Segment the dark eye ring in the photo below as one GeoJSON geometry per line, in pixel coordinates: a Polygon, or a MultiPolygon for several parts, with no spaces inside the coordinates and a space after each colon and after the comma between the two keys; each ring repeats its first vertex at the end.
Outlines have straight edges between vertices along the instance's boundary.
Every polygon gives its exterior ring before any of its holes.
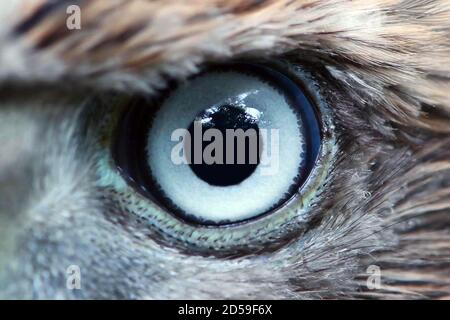
{"type": "Polygon", "coordinates": [[[183,83],[178,84],[163,94],[158,104],[138,98],[128,107],[120,122],[113,147],[113,156],[118,168],[127,181],[142,194],[176,217],[190,223],[205,225],[225,225],[258,218],[271,213],[284,205],[299,191],[307,180],[316,163],[322,143],[320,115],[309,92],[299,82],[276,69],[263,64],[237,63],[209,69],[183,83]]]}

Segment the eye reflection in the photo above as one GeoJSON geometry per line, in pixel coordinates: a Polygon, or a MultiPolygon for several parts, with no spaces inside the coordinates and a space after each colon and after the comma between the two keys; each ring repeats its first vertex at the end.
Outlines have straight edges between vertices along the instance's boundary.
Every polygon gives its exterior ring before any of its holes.
{"type": "Polygon", "coordinates": [[[281,206],[300,190],[314,166],[321,144],[319,120],[307,93],[294,81],[279,71],[262,65],[250,64],[237,64],[227,67],[212,69],[193,78],[170,91],[157,108],[152,108],[144,103],[138,103],[129,108],[121,123],[114,148],[116,164],[126,179],[143,194],[156,202],[168,212],[187,222],[205,225],[221,225],[239,222],[269,214],[281,206]]]}

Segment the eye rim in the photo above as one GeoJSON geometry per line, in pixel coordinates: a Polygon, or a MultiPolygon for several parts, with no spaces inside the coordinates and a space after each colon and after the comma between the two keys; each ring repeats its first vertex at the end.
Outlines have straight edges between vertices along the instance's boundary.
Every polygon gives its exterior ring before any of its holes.
{"type": "MultiPolygon", "coordinates": [[[[332,102],[329,89],[333,87],[327,81],[327,72],[322,68],[299,61],[291,61],[279,58],[275,61],[271,59],[253,59],[252,63],[260,63],[272,68],[276,68],[287,76],[303,84],[321,115],[318,119],[322,129],[322,142],[315,168],[311,172],[300,193],[273,213],[254,220],[232,225],[218,226],[191,225],[170,214],[157,205],[150,199],[142,195],[126,182],[118,171],[111,156],[112,139],[116,132],[119,119],[129,106],[129,101],[134,99],[129,95],[120,95],[103,105],[104,110],[112,112],[101,136],[102,154],[100,158],[97,171],[99,175],[98,186],[111,190],[114,200],[134,219],[138,219],[142,225],[141,232],[148,233],[150,238],[161,245],[170,247],[182,252],[200,255],[222,257],[243,256],[254,253],[257,248],[269,253],[286,243],[296,239],[309,230],[310,226],[318,217],[316,212],[312,208],[318,205],[328,183],[333,180],[334,161],[337,157],[339,150],[338,130],[335,129],[332,102]]],[[[146,97],[145,101],[152,101],[151,97],[146,97]]]]}
{"type": "Polygon", "coordinates": [[[157,112],[171,93],[178,89],[178,83],[163,91],[162,98],[158,105],[150,113],[148,103],[141,98],[133,100],[119,124],[112,148],[113,158],[119,171],[125,180],[144,196],[154,202],[163,210],[183,223],[199,226],[216,228],[223,227],[230,227],[241,224],[245,224],[272,214],[282,209],[297,196],[311,174],[319,156],[323,138],[323,126],[318,108],[301,82],[296,80],[277,69],[261,64],[250,62],[234,62],[205,69],[204,71],[189,78],[188,81],[208,74],[212,72],[226,72],[233,71],[257,77],[262,81],[267,83],[287,99],[289,107],[296,113],[303,126],[302,131],[306,144],[303,160],[304,164],[299,169],[299,179],[289,187],[285,197],[283,197],[275,203],[267,210],[250,217],[235,221],[217,221],[200,219],[193,214],[185,212],[174,203],[170,197],[163,192],[152,172],[147,160],[148,155],[146,147],[149,133],[157,112]],[[120,152],[120,150],[132,151],[134,156],[129,156],[130,152],[120,152]],[[135,161],[126,161],[129,159],[135,159],[135,161]]]}

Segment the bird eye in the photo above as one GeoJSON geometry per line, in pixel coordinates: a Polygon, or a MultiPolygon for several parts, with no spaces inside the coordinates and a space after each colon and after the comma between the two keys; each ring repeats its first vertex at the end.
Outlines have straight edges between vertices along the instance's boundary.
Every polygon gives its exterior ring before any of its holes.
{"type": "Polygon", "coordinates": [[[272,213],[290,201],[302,188],[315,166],[322,143],[319,113],[309,92],[299,82],[275,68],[260,64],[240,63],[211,69],[175,86],[166,92],[157,104],[143,99],[135,99],[127,109],[119,123],[113,143],[113,158],[124,179],[142,194],[176,217],[185,221],[201,225],[224,225],[255,219],[272,213]]]}

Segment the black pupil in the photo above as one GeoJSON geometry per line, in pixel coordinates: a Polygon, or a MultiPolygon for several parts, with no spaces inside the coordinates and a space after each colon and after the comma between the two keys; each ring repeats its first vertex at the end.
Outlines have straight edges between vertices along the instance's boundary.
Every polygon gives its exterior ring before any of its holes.
{"type": "MultiPolygon", "coordinates": [[[[197,116],[188,129],[191,136],[191,160],[190,167],[199,178],[212,185],[219,186],[228,186],[238,184],[246,179],[254,172],[260,161],[260,148],[259,143],[260,137],[259,133],[258,120],[255,116],[247,112],[246,109],[239,106],[223,105],[223,106],[206,109],[197,116]],[[222,140],[222,154],[214,152],[218,149],[210,147],[210,154],[217,159],[222,159],[222,161],[215,161],[215,163],[205,163],[203,155],[206,147],[216,141],[214,137],[209,141],[203,141],[203,137],[198,137],[194,128],[194,121],[199,126],[201,121],[202,134],[204,135],[206,130],[211,129],[217,129],[221,132],[222,140]],[[195,161],[195,144],[201,142],[201,149],[197,147],[202,153],[201,162],[195,161]],[[226,129],[232,129],[233,135],[226,129]],[[229,152],[234,149],[233,153],[229,152]]],[[[218,143],[214,146],[221,146],[218,143]]]]}

